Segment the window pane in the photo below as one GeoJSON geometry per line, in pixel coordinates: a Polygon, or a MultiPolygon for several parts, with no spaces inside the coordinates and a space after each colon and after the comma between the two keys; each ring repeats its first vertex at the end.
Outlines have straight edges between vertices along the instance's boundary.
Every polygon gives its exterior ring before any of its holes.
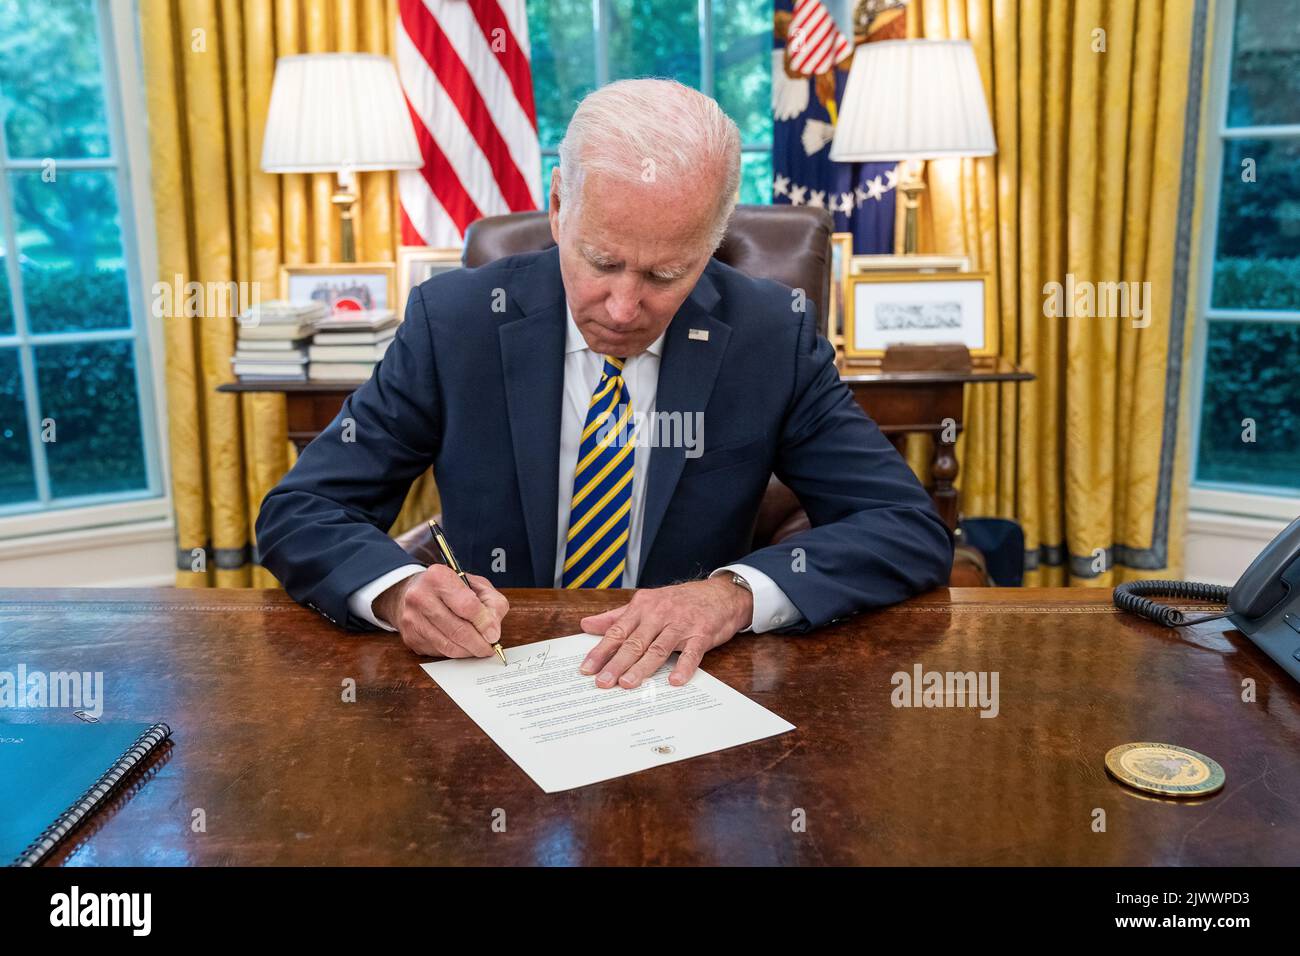
{"type": "Polygon", "coordinates": [[[92,0],[0,0],[0,109],[11,158],[67,158],[106,157],[109,152],[97,26],[92,0]]]}
{"type": "Polygon", "coordinates": [[[95,170],[58,170],[52,183],[37,169],[10,173],[23,294],[30,332],[39,333],[128,327],[129,321],[125,272],[113,173],[95,170]]]}
{"type": "Polygon", "coordinates": [[[559,165],[559,159],[557,155],[547,155],[543,154],[541,158],[542,181],[542,206],[543,210],[549,210],[549,200],[552,174],[552,170],[559,165]]]}
{"type": "Polygon", "coordinates": [[[1300,123],[1300,20],[1294,0],[1237,0],[1228,113],[1228,126],[1256,126],[1300,123]]]}
{"type": "MultiPolygon", "coordinates": [[[[532,58],[531,64],[540,143],[543,149],[556,147],[579,100],[596,85],[592,0],[527,0],[527,11],[532,58]]],[[[543,194],[549,190],[549,176],[543,180],[543,194]]]]}
{"type": "Polygon", "coordinates": [[[766,204],[772,201],[772,159],[770,151],[742,153],[740,202],[748,204],[766,204]]]}
{"type": "Polygon", "coordinates": [[[671,78],[698,89],[700,84],[700,54],[698,8],[693,0],[609,0],[608,49],[610,79],[651,76],[671,78]]]}
{"type": "Polygon", "coordinates": [[[146,483],[132,343],[128,340],[38,347],[34,349],[42,419],[53,419],[55,441],[45,444],[53,497],[59,497],[127,491],[146,488],[146,483]]]}
{"type": "Polygon", "coordinates": [[[1214,308],[1300,309],[1300,139],[1282,140],[1241,140],[1225,142],[1213,291],[1214,308]]]}
{"type": "Polygon", "coordinates": [[[738,125],[744,143],[769,143],[772,137],[771,81],[772,73],[772,0],[712,0],[712,23],[714,82],[714,95],[721,106],[738,125]]]}
{"type": "Polygon", "coordinates": [[[1199,447],[1196,480],[1238,483],[1300,489],[1300,404],[1297,400],[1295,368],[1300,351],[1300,323],[1210,321],[1208,331],[1199,447]]]}
{"type": "Polygon", "coordinates": [[[14,333],[14,324],[12,304],[8,274],[8,263],[2,238],[0,238],[0,336],[14,333]]]}
{"type": "Polygon", "coordinates": [[[13,348],[0,349],[0,505],[8,505],[36,499],[37,493],[33,472],[22,382],[17,350],[13,348]]]}

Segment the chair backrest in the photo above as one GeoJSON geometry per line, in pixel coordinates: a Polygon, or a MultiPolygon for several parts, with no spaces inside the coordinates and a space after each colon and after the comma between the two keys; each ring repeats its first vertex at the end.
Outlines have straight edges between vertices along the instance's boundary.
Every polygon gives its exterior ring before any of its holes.
{"type": "MultiPolygon", "coordinates": [[[[714,257],[750,276],[775,280],[794,289],[805,289],[817,309],[819,331],[825,335],[831,276],[831,236],[834,220],[824,208],[783,205],[737,205],[726,234],[714,257]]],[[[524,212],[481,218],[469,226],[465,239],[461,263],[472,268],[514,254],[548,248],[554,245],[546,212],[524,212]]]]}

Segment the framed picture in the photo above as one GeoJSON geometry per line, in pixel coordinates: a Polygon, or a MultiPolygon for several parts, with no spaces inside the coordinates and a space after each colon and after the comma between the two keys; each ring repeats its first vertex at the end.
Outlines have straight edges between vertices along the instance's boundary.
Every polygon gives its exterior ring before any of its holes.
{"type": "Polygon", "coordinates": [[[871,272],[970,272],[970,258],[965,256],[921,254],[897,255],[885,254],[883,255],[858,255],[852,257],[850,274],[861,274],[871,272]]]}
{"type": "Polygon", "coordinates": [[[325,302],[333,312],[394,308],[395,267],[391,262],[282,265],[280,276],[280,297],[291,302],[308,303],[317,300],[325,302]]]}
{"type": "Polygon", "coordinates": [[[441,248],[425,246],[399,246],[397,257],[398,302],[396,306],[399,315],[404,317],[410,290],[435,275],[462,267],[462,248],[441,248]]]}
{"type": "Polygon", "coordinates": [[[828,307],[828,325],[827,336],[832,345],[839,349],[843,343],[843,330],[844,302],[852,257],[853,235],[847,232],[838,232],[831,235],[831,277],[828,307]]]}
{"type": "Polygon", "coordinates": [[[987,308],[990,278],[987,273],[884,273],[849,276],[845,306],[845,335],[844,352],[846,359],[879,359],[890,344],[963,343],[974,357],[994,356],[997,352],[995,319],[987,308]]]}

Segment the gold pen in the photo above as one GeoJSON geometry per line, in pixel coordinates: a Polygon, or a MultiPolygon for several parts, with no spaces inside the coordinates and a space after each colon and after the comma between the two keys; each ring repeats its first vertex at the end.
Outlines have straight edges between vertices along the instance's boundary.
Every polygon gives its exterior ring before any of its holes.
{"type": "MultiPolygon", "coordinates": [[[[466,586],[473,590],[466,574],[461,567],[454,555],[443,531],[435,521],[429,519],[428,526],[436,544],[445,562],[460,578],[466,586]]],[[[495,652],[504,666],[508,666],[502,645],[499,642],[492,645],[495,652]]]]}

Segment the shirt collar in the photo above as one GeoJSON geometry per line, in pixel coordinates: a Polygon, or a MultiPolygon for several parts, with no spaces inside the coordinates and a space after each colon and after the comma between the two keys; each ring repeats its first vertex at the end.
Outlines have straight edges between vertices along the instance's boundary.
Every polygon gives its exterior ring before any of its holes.
{"type": "MultiPolygon", "coordinates": [[[[572,316],[571,310],[566,301],[566,311],[567,325],[565,354],[579,351],[590,350],[572,316]]],[[[647,347],[646,351],[657,357],[662,357],[663,344],[667,333],[667,329],[647,347]]]]}

